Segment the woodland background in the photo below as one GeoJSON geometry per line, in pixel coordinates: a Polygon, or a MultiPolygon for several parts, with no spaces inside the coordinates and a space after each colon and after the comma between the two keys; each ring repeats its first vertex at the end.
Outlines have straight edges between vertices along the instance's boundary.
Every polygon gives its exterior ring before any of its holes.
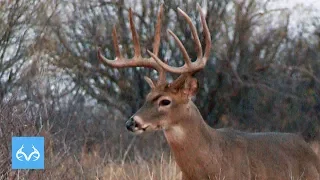
{"type": "Polygon", "coordinates": [[[215,128],[228,127],[251,132],[270,131],[299,133],[309,142],[319,141],[320,113],[320,13],[312,14],[312,7],[297,6],[293,11],[277,7],[277,2],[270,0],[235,0],[195,1],[169,0],[157,1],[69,0],[10,0],[0,2],[0,179],[175,179],[181,176],[175,164],[165,140],[161,132],[149,133],[143,136],[134,136],[126,131],[124,121],[140,108],[149,89],[142,77],[146,75],[156,78],[157,74],[152,70],[140,68],[114,69],[105,66],[99,62],[96,56],[96,49],[99,45],[107,58],[114,58],[115,54],[112,43],[112,28],[115,24],[120,38],[121,52],[128,57],[134,55],[128,21],[128,9],[132,7],[137,30],[139,34],[143,55],[147,56],[146,49],[152,49],[154,29],[157,14],[160,4],[164,3],[164,12],[161,45],[159,55],[162,59],[168,60],[170,65],[179,66],[183,63],[181,54],[173,40],[167,36],[166,29],[171,29],[183,42],[191,57],[195,60],[196,56],[190,31],[182,17],[178,15],[176,10],[178,6],[194,20],[202,41],[201,26],[195,4],[199,2],[205,11],[212,40],[212,52],[206,68],[197,75],[200,86],[195,102],[209,125],[215,128]],[[42,171],[25,170],[11,171],[11,136],[42,136],[46,137],[46,169],[42,171]],[[296,22],[294,13],[301,16],[311,14],[306,20],[296,22]]]}

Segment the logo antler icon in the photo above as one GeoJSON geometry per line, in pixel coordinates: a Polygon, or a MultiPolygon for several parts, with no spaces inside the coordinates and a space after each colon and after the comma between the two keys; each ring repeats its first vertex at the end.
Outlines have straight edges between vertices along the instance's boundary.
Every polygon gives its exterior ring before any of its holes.
{"type": "Polygon", "coordinates": [[[19,150],[18,150],[16,154],[16,158],[20,161],[24,161],[20,159],[22,156],[23,155],[26,159],[27,157],[27,155],[21,150],[25,147],[24,146],[23,144],[19,150]],[[19,155],[20,155],[20,156],[19,157],[19,155]]]}
{"type": "Polygon", "coordinates": [[[40,154],[38,150],[33,146],[35,145],[32,145],[33,150],[34,150],[29,156],[29,161],[32,155],[35,159],[32,161],[35,161],[39,159],[40,158],[40,154]]]}
{"type": "Polygon", "coordinates": [[[25,160],[29,161],[32,157],[34,158],[33,161],[37,161],[40,157],[40,153],[39,152],[34,146],[33,144],[32,146],[33,152],[28,155],[30,156],[28,156],[22,151],[24,147],[24,144],[23,144],[20,149],[16,152],[16,158],[20,161],[24,161],[20,158],[24,157],[25,159],[25,160]]]}

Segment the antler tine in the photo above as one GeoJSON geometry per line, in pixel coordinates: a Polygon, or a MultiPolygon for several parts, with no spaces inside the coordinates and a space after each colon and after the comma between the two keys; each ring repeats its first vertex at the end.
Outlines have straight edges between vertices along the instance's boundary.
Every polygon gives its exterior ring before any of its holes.
{"type": "Polygon", "coordinates": [[[121,58],[122,58],[122,55],[119,48],[117,34],[116,27],[114,26],[113,28],[112,35],[114,48],[116,53],[116,57],[121,58]]]}
{"type": "Polygon", "coordinates": [[[188,67],[190,67],[191,63],[192,63],[190,58],[184,46],[177,36],[170,30],[168,30],[168,33],[173,37],[179,48],[182,52],[185,62],[188,67]]]}
{"type": "MultiPolygon", "coordinates": [[[[153,52],[157,57],[159,50],[161,37],[161,33],[162,21],[161,21],[163,14],[163,4],[161,4],[160,8],[158,13],[156,26],[155,29],[155,34],[153,48],[153,52]]],[[[164,69],[157,63],[156,63],[159,68],[159,78],[157,84],[162,84],[166,82],[166,74],[164,69]]],[[[152,56],[151,59],[153,59],[152,56]]]]}
{"type": "Polygon", "coordinates": [[[205,49],[205,53],[203,56],[201,44],[195,27],[192,23],[192,22],[189,16],[184,12],[180,9],[178,8],[179,13],[185,18],[191,29],[191,30],[195,44],[197,53],[197,59],[195,62],[191,62],[189,57],[182,43],[181,42],[173,32],[169,31],[169,32],[173,37],[178,45],[183,54],[186,64],[181,67],[173,67],[163,62],[157,57],[153,54],[152,56],[159,65],[169,72],[180,74],[187,73],[193,74],[202,69],[203,69],[206,64],[207,61],[210,54],[211,44],[211,39],[209,30],[206,23],[204,15],[198,3],[197,7],[200,13],[205,39],[206,45],[205,49]]]}
{"type": "MultiPolygon", "coordinates": [[[[199,59],[203,55],[202,52],[201,42],[200,42],[196,28],[192,22],[191,18],[182,10],[179,8],[178,7],[178,12],[183,16],[189,25],[191,29],[192,34],[195,44],[196,48],[195,46],[197,52],[197,56],[199,59]]],[[[202,13],[201,9],[200,10],[202,13]]]]}
{"type": "MultiPolygon", "coordinates": [[[[98,53],[97,55],[99,59],[107,65],[115,68],[136,67],[143,67],[152,68],[159,72],[159,78],[157,84],[161,84],[165,82],[166,80],[165,70],[155,61],[154,61],[152,57],[150,58],[145,58],[141,56],[141,50],[138,33],[137,32],[134,23],[133,18],[133,14],[131,8],[129,10],[129,14],[130,30],[131,30],[134,47],[134,57],[130,59],[124,58],[121,53],[119,48],[117,36],[117,32],[115,27],[113,27],[112,38],[113,36],[113,43],[115,50],[116,56],[115,60],[112,60],[108,59],[102,55],[101,50],[102,49],[98,48],[98,53]]],[[[158,15],[156,27],[153,48],[153,53],[158,54],[160,43],[160,39],[161,33],[160,35],[161,27],[161,22],[163,7],[161,4],[160,9],[158,15]]],[[[150,86],[153,87],[155,86],[150,86]]]]}
{"type": "Polygon", "coordinates": [[[208,59],[210,55],[211,47],[211,37],[209,29],[207,25],[207,23],[205,19],[205,17],[201,8],[199,4],[197,4],[197,8],[200,13],[201,23],[202,23],[203,31],[205,38],[205,45],[206,43],[205,51],[203,59],[203,63],[206,64],[208,59]]]}
{"type": "Polygon", "coordinates": [[[163,4],[161,4],[160,9],[158,13],[156,26],[155,29],[155,34],[153,48],[153,53],[156,55],[158,55],[158,53],[160,45],[161,31],[162,21],[161,21],[163,14],[163,4]]]}
{"type": "Polygon", "coordinates": [[[132,37],[134,45],[134,56],[137,57],[141,57],[141,50],[139,40],[139,36],[136,30],[133,20],[132,10],[130,7],[129,12],[129,16],[130,28],[132,33],[132,37]]]}

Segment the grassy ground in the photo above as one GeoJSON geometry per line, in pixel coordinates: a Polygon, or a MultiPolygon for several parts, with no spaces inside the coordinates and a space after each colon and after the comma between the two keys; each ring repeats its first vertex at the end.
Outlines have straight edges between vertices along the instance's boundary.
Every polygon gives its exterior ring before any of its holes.
{"type": "MultiPolygon", "coordinates": [[[[5,142],[10,142],[10,137],[3,139],[2,144],[0,144],[0,180],[4,179],[14,180],[12,179],[31,180],[56,180],[71,180],[75,179],[84,180],[181,180],[181,173],[173,158],[168,151],[157,149],[155,145],[150,145],[149,148],[145,148],[142,150],[137,150],[134,148],[121,150],[122,154],[121,158],[112,157],[109,153],[97,146],[88,150],[87,146],[83,146],[80,151],[76,152],[75,149],[70,146],[56,146],[61,141],[58,139],[50,138],[50,134],[39,134],[47,139],[45,146],[46,148],[45,161],[45,170],[11,170],[11,154],[10,149],[4,147],[10,147],[10,144],[6,144],[5,142]],[[145,155],[139,155],[139,153],[147,151],[152,151],[153,157],[147,159],[145,155]],[[126,158],[125,159],[127,151],[136,152],[126,158]]],[[[320,142],[311,142],[310,144],[313,150],[320,156],[320,142]]]]}
{"type": "MultiPolygon", "coordinates": [[[[19,179],[23,180],[36,179],[48,179],[52,180],[56,179],[63,180],[75,179],[98,180],[181,180],[181,173],[173,158],[162,153],[160,159],[155,159],[147,161],[137,159],[130,162],[114,162],[107,158],[99,157],[95,152],[87,153],[81,153],[79,157],[70,155],[66,156],[62,154],[58,154],[54,155],[47,151],[47,155],[49,157],[46,162],[46,168],[44,171],[40,170],[26,170],[8,171],[8,176],[2,176],[0,179],[19,179]]],[[[320,156],[320,142],[313,142],[311,145],[315,152],[320,156]]]]}
{"type": "Polygon", "coordinates": [[[62,159],[56,159],[50,162],[46,162],[46,170],[23,170],[9,171],[9,177],[7,176],[0,177],[0,179],[19,179],[24,180],[35,179],[48,179],[52,180],[56,179],[63,180],[75,179],[98,180],[181,180],[181,173],[179,169],[172,158],[162,158],[159,162],[153,161],[147,162],[143,161],[139,162],[133,162],[119,163],[111,162],[105,163],[109,160],[104,160],[99,157],[95,157],[94,155],[85,155],[79,159],[75,157],[70,157],[62,159]]]}

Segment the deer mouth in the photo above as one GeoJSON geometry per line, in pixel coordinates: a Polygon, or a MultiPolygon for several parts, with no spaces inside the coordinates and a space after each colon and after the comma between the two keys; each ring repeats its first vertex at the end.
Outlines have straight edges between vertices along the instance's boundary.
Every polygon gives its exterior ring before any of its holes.
{"type": "Polygon", "coordinates": [[[141,128],[142,131],[146,131],[150,126],[151,125],[148,125],[141,128]]]}
{"type": "Polygon", "coordinates": [[[144,126],[140,126],[139,128],[137,127],[133,129],[135,130],[131,131],[135,134],[139,134],[147,132],[151,132],[163,129],[161,127],[161,126],[146,125],[144,126]]]}
{"type": "Polygon", "coordinates": [[[148,126],[140,127],[135,127],[130,131],[133,132],[135,134],[140,134],[145,132],[150,129],[149,126],[150,128],[149,124],[148,126]]]}

